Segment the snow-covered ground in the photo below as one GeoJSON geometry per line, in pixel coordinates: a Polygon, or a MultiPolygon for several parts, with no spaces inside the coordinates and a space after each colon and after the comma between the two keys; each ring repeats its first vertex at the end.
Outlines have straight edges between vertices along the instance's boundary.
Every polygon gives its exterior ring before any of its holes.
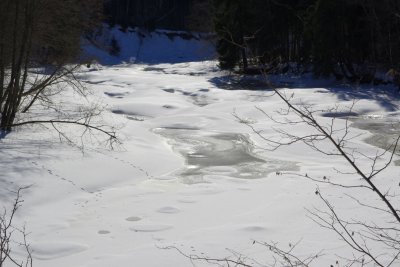
{"type": "MultiPolygon", "coordinates": [[[[271,262],[267,249],[252,241],[277,241],[284,249],[301,240],[296,252],[300,257],[324,250],[325,256],[319,258],[315,266],[328,266],[342,260],[336,255],[351,256],[351,251],[335,234],[316,225],[308,216],[307,209],[324,206],[314,192],[318,185],[323,193],[337,208],[342,216],[350,218],[370,218],[375,216],[371,210],[363,209],[354,201],[344,195],[348,193],[366,202],[380,203],[373,193],[362,189],[344,189],[313,182],[295,175],[279,173],[286,171],[318,177],[325,176],[340,184],[360,184],[359,176],[347,174],[351,169],[342,158],[323,155],[300,143],[272,151],[265,150],[265,142],[234,117],[233,112],[269,137],[276,136],[274,128],[282,128],[300,135],[309,133],[313,130],[305,126],[279,125],[270,120],[255,107],[261,108],[278,119],[284,116],[275,112],[286,106],[269,90],[243,90],[247,85],[230,83],[229,74],[219,71],[214,61],[172,64],[131,64],[112,66],[95,66],[80,73],[80,78],[92,92],[89,98],[105,107],[103,114],[104,121],[117,127],[122,144],[112,151],[86,140],[84,150],[59,142],[57,134],[43,127],[23,127],[0,140],[0,192],[1,206],[11,204],[13,194],[8,191],[23,186],[32,185],[22,193],[24,202],[14,223],[26,226],[34,258],[34,266],[52,267],[91,266],[95,267],[122,266],[191,266],[191,262],[176,250],[164,248],[172,246],[187,254],[216,258],[232,257],[241,254],[251,258],[248,263],[257,266],[271,262]],[[223,90],[231,85],[237,90],[223,90]]],[[[366,88],[354,88],[328,81],[324,82],[322,89],[307,86],[313,81],[274,77],[275,81],[285,81],[287,94],[295,93],[293,102],[303,105],[310,105],[317,111],[339,104],[344,113],[319,112],[317,118],[323,124],[330,123],[333,115],[342,116],[351,115],[357,127],[350,128],[353,138],[348,145],[373,156],[382,144],[376,141],[378,133],[388,139],[399,130],[400,102],[386,90],[366,88]],[[352,114],[346,114],[346,108],[352,105],[354,99],[358,100],[352,114]],[[380,124],[384,131],[378,130],[376,122],[380,124]]],[[[375,180],[384,188],[398,185],[400,167],[393,164],[375,180]]],[[[72,102],[78,97],[67,90],[59,100],[72,102]]],[[[361,158],[358,163],[366,169],[371,163],[361,158]]],[[[338,119],[335,124],[338,129],[344,126],[345,121],[338,119]]],[[[16,252],[23,258],[23,248],[16,248],[16,252]]],[[[207,262],[196,262],[200,266],[207,266],[207,262]]],[[[379,214],[378,221],[387,219],[379,214]]]]}

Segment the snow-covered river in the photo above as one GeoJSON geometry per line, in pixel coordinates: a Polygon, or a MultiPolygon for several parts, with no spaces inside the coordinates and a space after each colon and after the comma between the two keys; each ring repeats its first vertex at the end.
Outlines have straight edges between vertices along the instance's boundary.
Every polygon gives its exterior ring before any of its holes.
{"type": "MultiPolygon", "coordinates": [[[[349,251],[334,234],[319,227],[308,218],[305,208],[320,207],[321,203],[315,195],[316,183],[293,174],[280,175],[287,172],[332,179],[339,183],[359,183],[358,177],[351,175],[345,161],[339,157],[328,157],[299,142],[273,151],[267,149],[264,141],[245,125],[238,122],[233,113],[237,114],[268,137],[276,137],[278,128],[299,135],[308,135],[312,130],[305,126],[277,125],[255,107],[262,109],[278,120],[285,118],[296,120],[291,114],[288,118],[280,111],[285,105],[268,90],[226,90],[220,87],[229,86],[228,74],[218,71],[215,61],[177,64],[98,66],[83,71],[80,76],[93,93],[88,97],[104,108],[103,117],[105,123],[116,126],[123,145],[111,151],[86,142],[84,151],[57,141],[58,136],[41,127],[26,127],[10,135],[0,143],[1,172],[0,179],[12,189],[19,186],[32,185],[24,194],[25,201],[17,218],[18,225],[25,224],[30,233],[28,239],[32,246],[35,266],[48,267],[93,266],[191,266],[191,262],[174,249],[163,249],[169,246],[179,248],[183,253],[218,258],[247,255],[249,264],[257,266],[271,261],[265,247],[253,245],[253,240],[279,242],[285,248],[302,239],[296,253],[306,255],[324,248],[330,253],[320,259],[317,266],[327,266],[337,259],[335,254],[349,255],[349,251]]],[[[373,99],[363,98],[357,104],[354,111],[366,118],[370,115],[381,115],[383,120],[356,120],[351,130],[354,137],[348,143],[364,154],[375,155],[378,148],[398,132],[398,109],[387,110],[385,106],[373,99]],[[382,127],[387,117],[393,118],[393,127],[382,127]]],[[[285,90],[294,94],[293,101],[298,104],[311,106],[317,110],[326,109],[332,105],[350,106],[353,100],[340,98],[338,93],[330,88],[312,88],[305,87],[285,90]]],[[[344,216],[365,216],[356,203],[350,202],[339,189],[321,184],[321,189],[340,210],[344,216]]],[[[379,184],[384,186],[399,182],[399,166],[390,165],[379,184]]],[[[66,90],[59,99],[73,104],[77,96],[66,90]]],[[[7,203],[13,198],[5,189],[1,189],[2,203],[7,203]]],[[[354,193],[362,200],[372,198],[362,190],[354,189],[354,193]]],[[[318,113],[318,119],[323,123],[331,123],[331,118],[318,113]]],[[[345,120],[336,120],[337,128],[343,127],[345,120]]],[[[367,160],[359,160],[362,166],[369,166],[367,160]]],[[[260,89],[261,84],[252,83],[253,89],[260,89]]],[[[394,106],[399,107],[399,101],[389,100],[394,106]]],[[[15,248],[22,258],[23,249],[15,248]]],[[[208,266],[207,262],[200,262],[197,266],[208,266]]]]}
{"type": "MultiPolygon", "coordinates": [[[[377,147],[385,150],[390,149],[392,152],[394,144],[400,133],[400,123],[398,117],[390,116],[391,117],[381,116],[369,116],[362,118],[353,118],[354,122],[351,127],[353,127],[369,131],[373,135],[363,140],[367,143],[377,147]]],[[[398,166],[400,166],[400,160],[398,159],[393,162],[398,166]]],[[[400,156],[400,147],[397,147],[396,152],[400,156]]]]}

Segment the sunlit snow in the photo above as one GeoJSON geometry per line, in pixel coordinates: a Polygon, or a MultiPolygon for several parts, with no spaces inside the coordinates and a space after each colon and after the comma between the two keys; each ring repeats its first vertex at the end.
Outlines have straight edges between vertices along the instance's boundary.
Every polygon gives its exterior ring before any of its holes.
{"type": "MultiPolygon", "coordinates": [[[[116,125],[122,145],[111,151],[97,144],[95,139],[86,141],[84,150],[59,142],[57,134],[43,127],[22,127],[0,141],[0,192],[1,206],[10,204],[14,195],[7,190],[30,185],[23,193],[24,202],[16,218],[17,226],[27,225],[28,241],[33,248],[34,266],[49,267],[94,266],[191,266],[190,261],[175,250],[162,249],[173,245],[188,254],[221,258],[240,253],[260,262],[270,262],[265,253],[266,247],[253,245],[253,240],[279,242],[284,247],[301,240],[297,253],[304,255],[326,249],[327,256],[321,258],[317,266],[327,266],[336,260],[336,254],[347,256],[351,253],[335,234],[320,227],[307,217],[307,208],[324,206],[315,195],[316,183],[292,174],[281,175],[284,171],[332,179],[339,183],[359,183],[359,177],[348,174],[350,169],[342,158],[323,155],[299,142],[274,151],[268,150],[264,141],[249,128],[234,117],[235,113],[267,136],[276,136],[274,129],[279,128],[301,135],[311,132],[307,126],[276,125],[255,107],[262,109],[280,120],[283,115],[277,112],[286,106],[261,83],[252,83],[257,90],[247,90],[246,83],[237,84],[232,88],[226,84],[231,74],[219,71],[214,60],[180,63],[96,65],[81,70],[79,77],[91,92],[88,99],[104,107],[103,116],[104,124],[116,125]]],[[[279,81],[291,87],[284,89],[288,94],[294,93],[294,103],[311,106],[317,110],[326,109],[336,104],[346,107],[351,106],[354,98],[359,100],[351,114],[345,114],[335,121],[336,128],[343,128],[347,116],[354,125],[350,130],[354,137],[348,145],[367,155],[374,155],[399,132],[399,101],[394,99],[375,99],[362,88],[357,91],[333,81],[322,81],[323,88],[314,81],[295,77],[270,77],[276,85],[279,81]]],[[[364,213],[357,214],[358,205],[344,196],[348,192],[325,184],[318,186],[340,211],[343,216],[370,216],[364,213]]],[[[399,167],[392,165],[376,181],[383,188],[399,181],[399,167]]],[[[375,200],[374,194],[355,188],[352,192],[361,200],[375,200]]],[[[76,97],[67,89],[54,100],[74,103],[76,97]]],[[[323,124],[330,124],[333,116],[317,112],[317,119],[323,124]]],[[[16,247],[17,254],[23,259],[23,248],[16,247]]],[[[360,166],[369,167],[369,161],[359,160],[360,166]]],[[[297,119],[291,114],[288,119],[297,119]]]]}

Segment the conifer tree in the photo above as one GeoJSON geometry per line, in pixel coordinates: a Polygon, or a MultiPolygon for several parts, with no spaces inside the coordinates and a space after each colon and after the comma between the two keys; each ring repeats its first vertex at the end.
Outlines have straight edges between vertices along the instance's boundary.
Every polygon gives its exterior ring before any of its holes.
{"type": "Polygon", "coordinates": [[[246,7],[248,7],[243,0],[214,0],[215,16],[215,30],[218,36],[217,45],[217,51],[219,55],[219,61],[221,69],[234,69],[241,59],[242,68],[246,69],[248,65],[244,42],[245,30],[245,23],[250,22],[246,17],[246,7]]]}

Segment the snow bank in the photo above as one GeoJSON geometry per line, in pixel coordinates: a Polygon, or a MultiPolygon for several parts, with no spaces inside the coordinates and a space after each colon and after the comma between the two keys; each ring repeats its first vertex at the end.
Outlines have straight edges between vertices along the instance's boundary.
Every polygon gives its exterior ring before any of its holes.
{"type": "Polygon", "coordinates": [[[160,30],[150,32],[137,28],[134,29],[130,28],[123,30],[117,27],[111,28],[104,26],[100,34],[88,40],[84,40],[83,47],[83,58],[94,60],[104,65],[111,65],[123,63],[146,63],[150,64],[161,63],[174,63],[200,61],[208,60],[215,57],[215,50],[213,42],[213,36],[209,34],[194,33],[160,30]]]}

